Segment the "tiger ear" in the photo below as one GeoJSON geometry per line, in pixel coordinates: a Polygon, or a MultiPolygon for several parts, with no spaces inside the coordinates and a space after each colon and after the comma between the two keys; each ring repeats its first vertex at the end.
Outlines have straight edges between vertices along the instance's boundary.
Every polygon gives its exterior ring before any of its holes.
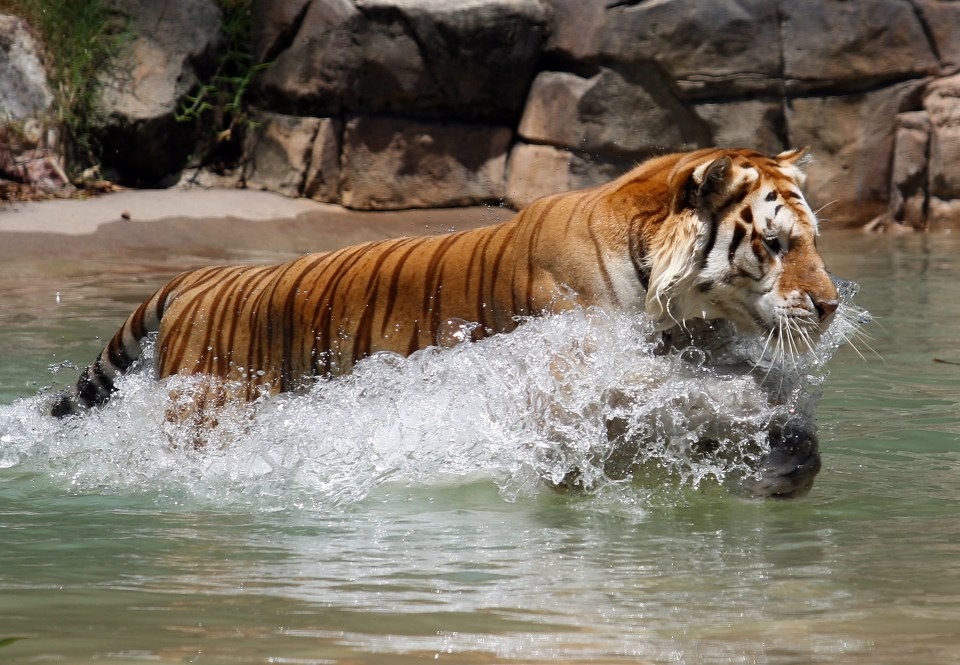
{"type": "Polygon", "coordinates": [[[784,151],[777,155],[774,159],[783,166],[789,167],[789,171],[799,186],[803,187],[807,177],[803,169],[811,159],[809,145],[801,148],[784,151]]]}
{"type": "Polygon", "coordinates": [[[774,157],[776,161],[788,164],[802,165],[803,160],[808,157],[810,150],[810,146],[805,146],[800,148],[783,151],[774,157]]]}
{"type": "Polygon", "coordinates": [[[732,162],[728,155],[716,159],[711,162],[703,164],[694,169],[687,183],[686,190],[686,202],[689,207],[699,210],[704,209],[716,210],[720,207],[727,189],[732,168],[732,162]]]}

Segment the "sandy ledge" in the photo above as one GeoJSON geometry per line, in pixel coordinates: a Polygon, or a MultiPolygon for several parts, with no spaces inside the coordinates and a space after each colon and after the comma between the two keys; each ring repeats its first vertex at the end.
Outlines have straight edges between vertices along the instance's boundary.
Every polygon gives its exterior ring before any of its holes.
{"type": "Polygon", "coordinates": [[[133,248],[184,246],[211,248],[303,252],[323,251],[378,238],[417,235],[472,228],[508,219],[514,213],[507,208],[485,207],[377,212],[351,211],[338,206],[254,190],[193,188],[160,190],[128,190],[84,200],[54,200],[0,205],[0,259],[34,256],[82,256],[133,248]]]}

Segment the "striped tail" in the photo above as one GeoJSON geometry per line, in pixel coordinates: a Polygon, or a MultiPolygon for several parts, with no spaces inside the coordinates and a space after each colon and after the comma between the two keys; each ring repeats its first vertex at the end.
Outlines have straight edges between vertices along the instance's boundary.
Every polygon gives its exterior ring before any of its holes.
{"type": "Polygon", "coordinates": [[[142,341],[151,333],[159,331],[160,321],[174,286],[181,280],[177,279],[163,287],[133,312],[100,353],[92,364],[84,369],[75,385],[57,395],[49,410],[49,414],[58,418],[81,413],[92,407],[100,405],[108,401],[115,390],[115,379],[129,370],[143,352],[142,341]]]}

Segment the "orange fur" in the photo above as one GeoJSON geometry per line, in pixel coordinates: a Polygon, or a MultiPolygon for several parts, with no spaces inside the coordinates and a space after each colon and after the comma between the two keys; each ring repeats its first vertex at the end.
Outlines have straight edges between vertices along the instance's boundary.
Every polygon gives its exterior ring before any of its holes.
{"type": "MultiPolygon", "coordinates": [[[[755,317],[736,310],[750,280],[771,285],[803,321],[836,305],[836,292],[813,243],[817,222],[798,193],[797,151],[770,158],[751,151],[710,149],[656,157],[604,186],[541,198],[504,224],[441,236],[385,240],[303,257],[280,265],[205,268],[182,274],[160,289],[135,311],[77,383],[51,410],[61,416],[108,399],[115,376],[127,369],[140,352],[140,340],[157,331],[156,371],[159,378],[177,374],[204,374],[238,384],[240,398],[297,389],[314,376],[346,374],[361,359],[380,350],[407,354],[446,341],[451,320],[477,324],[469,334],[474,339],[515,329],[518,317],[548,314],[581,305],[650,314],[665,328],[692,318],[730,318],[747,329],[755,317]],[[780,256],[763,257],[773,244],[756,216],[766,209],[791,248],[780,256]],[[769,192],[777,192],[780,203],[772,205],[769,192]]],[[[809,329],[815,333],[824,322],[822,315],[809,329]]]]}

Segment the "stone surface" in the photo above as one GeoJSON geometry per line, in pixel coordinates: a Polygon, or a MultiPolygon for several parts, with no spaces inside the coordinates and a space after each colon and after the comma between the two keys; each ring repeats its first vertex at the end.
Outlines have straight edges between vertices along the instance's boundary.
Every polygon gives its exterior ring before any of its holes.
{"type": "Polygon", "coordinates": [[[631,68],[629,76],[614,70],[602,70],[595,85],[588,90],[582,99],[578,109],[585,127],[587,149],[606,154],[643,157],[657,151],[689,149],[708,145],[709,137],[706,125],[677,98],[670,82],[662,77],[660,68],[652,65],[638,64],[631,68]]]}
{"type": "MultiPolygon", "coordinates": [[[[454,0],[438,3],[427,0],[314,0],[307,8],[299,29],[260,80],[261,93],[277,108],[295,107],[323,115],[345,112],[391,112],[438,116],[455,113],[460,119],[517,120],[539,57],[546,16],[541,4],[535,0],[454,0]]],[[[289,3],[279,3],[280,11],[292,12],[289,3]]]]}
{"type": "Polygon", "coordinates": [[[956,71],[960,64],[960,3],[950,0],[915,0],[916,4],[920,10],[919,17],[923,21],[925,30],[932,40],[932,47],[940,62],[942,71],[956,71]]]}
{"type": "Polygon", "coordinates": [[[910,0],[804,0],[800,2],[779,3],[783,14],[783,74],[790,92],[798,92],[843,86],[854,89],[861,89],[881,83],[925,76],[939,72],[939,63],[927,38],[924,28],[910,0]]]}
{"type": "Polygon", "coordinates": [[[45,129],[34,117],[24,121],[0,126],[0,200],[28,199],[53,195],[57,196],[69,194],[73,188],[64,170],[60,156],[53,147],[58,143],[55,130],[45,129]]]}
{"type": "Polygon", "coordinates": [[[960,217],[960,200],[956,199],[943,199],[933,196],[928,200],[928,208],[925,229],[950,228],[956,228],[960,217]]]}
{"type": "Polygon", "coordinates": [[[181,168],[193,148],[194,123],[176,123],[173,114],[198,85],[198,69],[209,68],[220,42],[221,15],[214,0],[168,0],[162,3],[151,0],[109,0],[108,5],[127,18],[130,36],[116,65],[104,73],[99,103],[105,117],[100,131],[105,163],[116,168],[124,180],[149,183],[181,168]]]}
{"type": "Polygon", "coordinates": [[[960,174],[957,167],[960,162],[960,74],[934,81],[930,86],[923,100],[923,107],[926,111],[930,121],[931,131],[929,153],[929,189],[931,197],[942,199],[960,198],[960,174]]]}
{"type": "Polygon", "coordinates": [[[506,156],[513,132],[504,127],[445,123],[424,123],[388,117],[355,117],[346,124],[343,149],[341,179],[341,201],[345,206],[358,209],[398,209],[416,207],[439,207],[498,202],[504,197],[506,156]]]}
{"type": "Polygon", "coordinates": [[[541,72],[533,82],[518,129],[519,136],[532,142],[552,144],[556,146],[575,149],[586,149],[585,145],[587,129],[579,113],[579,105],[587,93],[596,82],[597,77],[589,79],[565,72],[541,72]]]}
{"type": "Polygon", "coordinates": [[[321,119],[312,147],[309,164],[305,172],[304,187],[304,195],[315,200],[323,202],[337,202],[339,198],[341,140],[343,131],[342,122],[338,119],[321,119]]]}
{"type": "Polygon", "coordinates": [[[630,156],[640,158],[661,150],[676,150],[708,145],[708,131],[706,125],[677,99],[668,85],[655,69],[649,69],[635,80],[628,80],[615,70],[603,69],[590,80],[566,73],[544,72],[534,81],[519,131],[520,135],[529,140],[602,155],[630,156]]]}
{"type": "Polygon", "coordinates": [[[816,210],[822,208],[821,218],[840,225],[867,221],[887,210],[895,124],[897,115],[915,105],[923,82],[909,81],[866,93],[820,97],[803,97],[792,100],[787,116],[789,145],[812,147],[813,162],[807,169],[808,176],[805,188],[812,207],[816,210]]]}
{"type": "Polygon", "coordinates": [[[308,9],[312,3],[311,0],[252,0],[251,7],[255,29],[254,35],[253,54],[256,62],[260,63],[273,61],[278,54],[290,47],[292,41],[301,29],[308,9]]]}
{"type": "Polygon", "coordinates": [[[37,42],[27,24],[17,17],[0,14],[0,123],[11,121],[21,121],[48,113],[53,100],[53,96],[41,58],[42,54],[37,42]]]}
{"type": "Polygon", "coordinates": [[[777,92],[780,88],[781,62],[780,31],[776,3],[766,0],[660,0],[652,2],[609,2],[599,47],[601,56],[612,67],[627,71],[639,64],[656,63],[675,84],[685,98],[728,97],[761,92],[777,92]]]}
{"type": "Polygon", "coordinates": [[[246,185],[251,188],[272,191],[293,197],[303,195],[307,170],[310,166],[314,142],[320,129],[321,119],[309,118],[271,113],[261,113],[257,118],[257,127],[250,135],[249,155],[247,162],[246,185]]]}
{"type": "Polygon", "coordinates": [[[595,67],[599,54],[599,45],[606,21],[606,8],[604,3],[579,0],[544,0],[549,9],[547,37],[544,47],[544,54],[554,61],[562,64],[571,70],[583,72],[595,67]]]}
{"type": "MultiPolygon", "coordinates": [[[[253,0],[254,61],[271,63],[252,88],[252,112],[267,120],[253,135],[242,170],[217,161],[217,177],[233,183],[241,172],[250,186],[370,209],[455,205],[508,198],[515,206],[552,191],[591,185],[608,179],[652,153],[711,145],[752,147],[769,153],[809,144],[815,159],[808,167],[808,199],[834,224],[863,223],[881,214],[911,226],[952,214],[960,197],[960,87],[954,77],[960,66],[960,1],[934,0],[527,0],[253,0]]],[[[174,124],[172,113],[216,60],[221,22],[216,0],[105,0],[131,21],[128,49],[105,90],[104,161],[124,183],[150,184],[179,171],[198,144],[195,123],[174,124]]],[[[0,86],[0,114],[6,97],[12,85],[0,86]]]]}
{"type": "Polygon", "coordinates": [[[706,124],[708,130],[710,144],[725,147],[743,147],[752,148],[768,154],[776,154],[789,147],[803,147],[785,145],[786,122],[783,104],[778,98],[755,98],[753,99],[697,104],[693,107],[696,113],[706,124]]]}
{"type": "Polygon", "coordinates": [[[545,145],[533,145],[518,142],[511,151],[508,168],[507,191],[507,201],[515,208],[523,207],[540,197],[561,192],[585,188],[610,181],[630,169],[635,164],[630,161],[601,161],[585,158],[577,153],[545,145]]]}
{"type": "Polygon", "coordinates": [[[914,111],[897,115],[890,191],[889,214],[893,221],[916,228],[923,228],[926,223],[928,200],[928,164],[930,137],[930,122],[927,113],[922,111],[914,111]]]}

